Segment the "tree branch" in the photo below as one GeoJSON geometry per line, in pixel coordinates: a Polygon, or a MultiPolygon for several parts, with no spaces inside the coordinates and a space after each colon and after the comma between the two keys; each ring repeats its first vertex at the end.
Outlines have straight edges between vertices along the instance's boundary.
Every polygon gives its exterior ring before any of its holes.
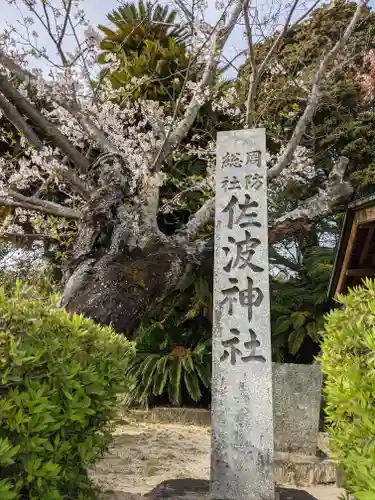
{"type": "Polygon", "coordinates": [[[65,18],[63,23],[62,30],[58,39],[58,46],[61,46],[62,43],[64,38],[68,22],[68,21],[70,18],[70,13],[72,5],[72,0],[68,0],[68,5],[64,8],[66,9],[65,18]]]}
{"type": "Polygon", "coordinates": [[[10,191],[0,194],[0,206],[7,206],[15,208],[22,208],[43,213],[49,215],[70,219],[80,219],[82,215],[79,211],[65,207],[55,203],[44,200],[30,198],[12,190],[8,190],[10,191]]]}
{"type": "MultiPolygon", "coordinates": [[[[297,208],[272,222],[269,227],[269,244],[273,244],[278,242],[288,236],[297,232],[305,229],[307,225],[315,219],[329,215],[334,207],[341,202],[349,198],[353,192],[353,188],[350,183],[344,180],[344,176],[348,162],[347,157],[341,157],[333,167],[324,189],[320,189],[318,193],[305,201],[297,208]]],[[[181,230],[177,232],[173,239],[179,244],[185,244],[194,240],[198,235],[200,230],[208,223],[213,221],[214,217],[215,206],[214,197],[205,202],[199,210],[192,216],[188,222],[181,230]]]]}
{"type": "Polygon", "coordinates": [[[13,245],[19,248],[24,248],[26,243],[30,248],[34,242],[39,241],[44,241],[42,242],[49,245],[54,244],[59,244],[59,241],[55,238],[51,236],[41,234],[37,234],[31,233],[33,234],[19,233],[11,233],[5,232],[7,233],[0,233],[0,240],[11,243],[13,245]]]}
{"type": "Polygon", "coordinates": [[[249,50],[249,54],[251,69],[251,76],[249,88],[247,97],[246,106],[245,125],[247,128],[251,128],[253,122],[252,118],[253,110],[253,103],[254,101],[252,91],[253,83],[257,74],[257,69],[252,36],[252,29],[251,25],[248,11],[249,5],[249,1],[247,1],[244,7],[245,28],[248,44],[249,50]]]}
{"type": "Polygon", "coordinates": [[[306,229],[313,220],[330,214],[335,206],[350,197],[353,192],[353,188],[349,182],[344,181],[344,176],[348,162],[348,158],[341,157],[333,167],[328,180],[324,189],[320,189],[317,194],[302,202],[300,206],[272,222],[269,228],[269,243],[274,244],[286,237],[306,229]]]}
{"type": "Polygon", "coordinates": [[[298,271],[300,269],[300,265],[297,263],[290,260],[279,253],[273,246],[269,246],[269,259],[271,264],[276,265],[280,265],[288,268],[294,271],[298,271]]]}
{"type": "Polygon", "coordinates": [[[45,118],[33,104],[12,86],[4,75],[0,74],[0,90],[15,107],[22,113],[29,117],[36,125],[42,129],[43,133],[53,141],[55,146],[59,148],[74,162],[78,169],[85,173],[88,170],[90,165],[86,158],[82,155],[56,127],[45,118]]]}
{"type": "Polygon", "coordinates": [[[23,133],[30,144],[38,150],[42,150],[44,146],[42,142],[34,131],[27,123],[22,116],[14,106],[0,93],[0,106],[6,118],[16,127],[18,131],[23,133]]]}
{"type": "Polygon", "coordinates": [[[156,173],[149,178],[143,188],[140,194],[140,199],[139,208],[143,229],[150,235],[156,235],[161,239],[165,239],[165,235],[159,229],[157,221],[157,216],[159,204],[159,199],[161,180],[158,174],[156,173]]]}
{"type": "Polygon", "coordinates": [[[272,179],[279,175],[291,160],[296,149],[299,144],[304,133],[307,127],[310,123],[313,117],[321,97],[321,88],[328,68],[340,51],[346,44],[360,18],[364,7],[367,3],[366,0],[361,0],[353,16],[342,37],[326,55],[321,62],[313,80],[313,84],[306,108],[298,121],[291,138],[284,152],[275,166],[268,170],[268,179],[272,179]]]}
{"type": "Polygon", "coordinates": [[[299,24],[308,17],[322,0],[316,0],[314,4],[312,4],[310,8],[296,21],[293,23],[292,28],[296,27],[299,24]]]}
{"type": "MultiPolygon", "coordinates": [[[[88,170],[90,165],[88,161],[60,132],[55,126],[48,121],[29,100],[21,95],[8,81],[4,76],[0,74],[0,91],[14,104],[18,111],[25,114],[34,124],[42,129],[43,133],[53,141],[55,146],[59,147],[67,156],[80,170],[84,172],[88,170]]],[[[86,200],[91,199],[91,189],[66,165],[58,171],[70,185],[86,200]]]]}
{"type": "Polygon", "coordinates": [[[50,20],[47,8],[47,5],[46,1],[42,1],[42,6],[46,20],[44,23],[44,19],[32,5],[28,3],[28,7],[31,12],[35,15],[45,29],[47,33],[56,47],[57,51],[60,56],[61,60],[63,66],[67,66],[68,62],[63,50],[62,51],[61,42],[59,43],[52,31],[50,20]]]}
{"type": "Polygon", "coordinates": [[[194,122],[199,111],[204,102],[202,102],[202,95],[205,89],[210,87],[214,79],[219,62],[220,56],[227,40],[234,28],[241,14],[244,0],[237,0],[234,8],[227,25],[213,33],[212,48],[211,55],[206,64],[202,77],[197,86],[197,88],[186,110],[184,117],[177,126],[174,132],[171,133],[160,150],[152,167],[153,170],[158,170],[164,161],[169,155],[180,143],[186,136],[194,122]]]}
{"type": "Polygon", "coordinates": [[[194,214],[180,231],[178,231],[174,237],[174,239],[177,243],[182,244],[193,241],[197,236],[200,230],[208,223],[213,220],[215,212],[215,202],[214,197],[206,201],[198,211],[194,214]]]}
{"type": "MultiPolygon", "coordinates": [[[[53,86],[44,81],[42,82],[53,101],[74,116],[91,139],[97,140],[103,149],[114,154],[119,154],[118,149],[114,146],[112,142],[108,140],[104,132],[98,127],[95,124],[87,114],[83,113],[78,103],[68,98],[68,95],[64,98],[58,95],[54,90],[53,86]]],[[[31,86],[37,89],[41,80],[31,73],[25,70],[0,50],[0,63],[15,75],[22,81],[31,86]]]]}
{"type": "Polygon", "coordinates": [[[279,47],[288,29],[293,14],[298,4],[299,0],[294,0],[289,12],[283,28],[272,45],[258,69],[256,66],[252,38],[252,33],[247,10],[245,8],[245,22],[250,54],[250,59],[252,68],[246,105],[246,118],[245,125],[247,128],[251,128],[253,121],[253,111],[257,89],[263,75],[279,47]]]}

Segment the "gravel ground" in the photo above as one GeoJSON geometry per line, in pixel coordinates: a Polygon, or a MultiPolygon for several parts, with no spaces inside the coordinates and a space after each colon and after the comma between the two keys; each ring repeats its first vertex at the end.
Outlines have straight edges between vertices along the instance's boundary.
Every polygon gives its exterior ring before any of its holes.
{"type": "MultiPolygon", "coordinates": [[[[104,493],[103,500],[155,500],[159,499],[184,500],[209,500],[208,485],[210,466],[210,428],[188,425],[157,424],[122,421],[116,428],[114,444],[107,456],[97,464],[96,468],[89,474],[104,493]]],[[[285,486],[280,492],[280,500],[337,500],[343,491],[330,486],[321,486],[299,489],[294,489],[290,486],[285,486]]]]}

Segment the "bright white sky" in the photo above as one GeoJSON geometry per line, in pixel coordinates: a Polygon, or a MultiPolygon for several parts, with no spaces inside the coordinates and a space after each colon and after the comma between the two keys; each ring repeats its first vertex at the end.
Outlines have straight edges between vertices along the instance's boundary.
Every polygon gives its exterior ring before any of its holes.
{"type": "MultiPolygon", "coordinates": [[[[82,3],[88,19],[94,28],[99,24],[105,24],[110,25],[107,20],[106,15],[121,4],[121,0],[83,0],[82,3]]],[[[225,48],[224,55],[227,59],[232,60],[236,54],[247,48],[247,42],[244,37],[244,31],[242,26],[237,26],[233,32],[225,48]]],[[[15,5],[9,5],[9,0],[0,0],[1,13],[0,20],[0,33],[6,27],[7,23],[17,27],[17,22],[20,18],[20,14],[15,5]]],[[[274,0],[253,0],[252,5],[256,5],[261,18],[273,11],[274,13],[275,5],[274,0]]],[[[215,23],[219,14],[215,7],[215,0],[207,0],[208,6],[205,17],[208,22],[215,23]]],[[[50,48],[51,43],[43,28],[39,29],[36,26],[39,36],[40,45],[50,48]]],[[[300,0],[301,7],[297,7],[297,11],[293,17],[295,21],[304,11],[302,5],[309,6],[316,0],[300,0]]],[[[48,64],[40,60],[33,63],[40,68],[47,68],[48,64]]],[[[172,10],[175,5],[173,0],[158,0],[163,4],[168,3],[172,10]]],[[[244,60],[244,56],[237,58],[234,64],[238,68],[244,60]]],[[[273,22],[268,22],[268,29],[272,31],[276,26],[272,27],[273,22]]],[[[280,0],[284,7],[288,6],[288,0],[280,0]]],[[[235,76],[234,70],[228,72],[228,76],[235,76]]],[[[61,4],[61,0],[53,0],[56,5],[61,4]]],[[[370,0],[370,5],[374,7],[375,0],[370,0]]],[[[27,9],[23,8],[23,13],[28,16],[27,9]]],[[[18,0],[18,4],[22,4],[22,0],[18,0]]],[[[282,22],[282,18],[277,22],[282,22]]],[[[323,3],[328,0],[322,0],[323,3]]],[[[41,0],[37,1],[41,4],[41,0]]]]}
{"type": "MultiPolygon", "coordinates": [[[[121,0],[83,0],[83,4],[86,15],[92,26],[96,28],[97,24],[111,25],[105,17],[108,13],[123,3],[121,0]]],[[[225,50],[225,55],[230,61],[238,53],[247,47],[247,43],[243,35],[243,28],[239,26],[234,30],[225,50]]],[[[14,5],[9,5],[7,0],[0,0],[1,11],[0,24],[0,32],[4,30],[8,23],[13,26],[17,27],[17,22],[20,18],[20,13],[14,5]]],[[[206,15],[206,21],[214,23],[217,20],[218,12],[215,7],[215,0],[208,0],[208,7],[206,15]]],[[[51,43],[43,28],[38,30],[40,45],[48,47],[47,48],[51,47],[51,43]]],[[[159,0],[163,4],[169,3],[171,10],[174,6],[173,0],[159,0]]],[[[239,67],[244,58],[243,57],[236,60],[236,67],[239,67]]],[[[45,66],[40,59],[36,64],[39,68],[45,66]]],[[[27,13],[27,9],[23,8],[22,11],[24,15],[34,16],[27,13]]],[[[60,0],[53,0],[56,5],[61,4],[60,0]]],[[[19,31],[23,31],[22,27],[19,27],[19,31]]],[[[23,2],[18,1],[19,5],[23,2]]]]}

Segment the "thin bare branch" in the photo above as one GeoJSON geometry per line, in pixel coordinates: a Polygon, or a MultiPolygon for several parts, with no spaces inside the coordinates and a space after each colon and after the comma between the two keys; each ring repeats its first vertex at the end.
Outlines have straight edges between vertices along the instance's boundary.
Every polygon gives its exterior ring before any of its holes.
{"type": "Polygon", "coordinates": [[[308,10],[299,18],[295,21],[291,27],[293,28],[295,27],[306,19],[314,10],[322,0],[316,0],[308,10]]]}
{"type": "Polygon", "coordinates": [[[240,69],[233,64],[235,60],[242,56],[246,53],[246,49],[245,49],[239,52],[230,60],[225,56],[223,54],[223,59],[225,60],[227,64],[221,68],[220,69],[220,74],[224,74],[229,68],[230,67],[236,71],[237,73],[238,71],[240,69]]]}
{"type": "MultiPolygon", "coordinates": [[[[73,23],[70,15],[68,10],[67,13],[67,18],[71,29],[78,48],[80,52],[80,58],[82,62],[84,69],[85,74],[93,96],[95,96],[95,92],[93,84],[87,64],[87,62],[84,56],[84,51],[81,44],[77,34],[76,28],[73,23]]],[[[70,3],[71,5],[71,0],[70,3]]]]}
{"type": "Polygon", "coordinates": [[[299,144],[304,133],[307,127],[311,122],[321,97],[323,83],[325,79],[327,71],[330,65],[347,42],[360,18],[363,10],[368,1],[362,0],[360,1],[353,16],[343,35],[329,52],[325,56],[322,60],[317,71],[314,76],[312,89],[304,112],[298,121],[291,138],[284,152],[275,166],[268,170],[268,179],[272,179],[279,175],[291,160],[296,149],[299,144]]]}
{"type": "Polygon", "coordinates": [[[248,15],[245,15],[246,31],[249,45],[251,66],[252,66],[252,73],[251,71],[249,86],[246,105],[246,118],[245,125],[247,128],[251,128],[253,124],[253,112],[257,90],[261,79],[264,73],[267,69],[272,59],[280,46],[285,35],[287,33],[292,16],[298,4],[299,0],[294,0],[282,29],[258,68],[256,68],[253,47],[251,27],[248,15]]]}
{"type": "Polygon", "coordinates": [[[250,21],[248,9],[249,9],[249,1],[247,1],[244,7],[245,30],[248,43],[249,51],[249,55],[251,70],[251,77],[249,89],[247,97],[246,106],[245,124],[249,129],[252,125],[253,103],[254,102],[253,93],[253,82],[257,75],[257,68],[256,64],[254,46],[253,47],[252,27],[250,21]]]}
{"type": "Polygon", "coordinates": [[[46,19],[45,23],[43,19],[38,13],[35,8],[29,7],[30,9],[39,20],[42,24],[46,30],[50,38],[54,44],[57,50],[61,60],[63,66],[68,66],[68,61],[62,48],[62,46],[57,39],[52,31],[49,15],[47,7],[47,2],[42,0],[42,6],[46,19]]]}
{"type": "Polygon", "coordinates": [[[64,4],[65,10],[66,8],[65,16],[62,28],[62,30],[58,39],[58,44],[60,47],[62,43],[64,38],[68,22],[70,18],[70,14],[72,5],[72,0],[68,0],[68,3],[66,7],[64,2],[64,4]]]}
{"type": "Polygon", "coordinates": [[[252,36],[252,27],[250,22],[249,11],[248,13],[249,5],[249,1],[247,1],[244,7],[244,11],[245,27],[248,44],[249,50],[249,56],[250,60],[251,68],[254,74],[256,73],[256,64],[255,55],[252,36]]]}

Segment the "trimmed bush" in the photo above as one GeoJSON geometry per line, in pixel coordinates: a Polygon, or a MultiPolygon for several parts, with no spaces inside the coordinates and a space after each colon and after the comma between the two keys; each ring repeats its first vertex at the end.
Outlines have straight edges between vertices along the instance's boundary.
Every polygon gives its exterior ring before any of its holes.
{"type": "Polygon", "coordinates": [[[363,287],[351,290],[348,295],[338,297],[342,307],[331,312],[327,317],[321,357],[323,373],[327,376],[325,390],[327,423],[333,457],[338,460],[343,472],[345,487],[359,500],[373,500],[375,496],[375,285],[373,281],[366,280],[363,287]]]}
{"type": "Polygon", "coordinates": [[[56,298],[47,298],[18,283],[10,295],[2,286],[0,294],[0,500],[28,499],[32,500],[85,499],[93,498],[95,494],[86,473],[86,468],[98,459],[106,449],[110,439],[108,425],[117,407],[117,395],[127,390],[129,384],[124,376],[124,366],[133,349],[131,343],[108,327],[103,327],[81,316],[69,314],[65,311],[56,307],[56,298]]]}

